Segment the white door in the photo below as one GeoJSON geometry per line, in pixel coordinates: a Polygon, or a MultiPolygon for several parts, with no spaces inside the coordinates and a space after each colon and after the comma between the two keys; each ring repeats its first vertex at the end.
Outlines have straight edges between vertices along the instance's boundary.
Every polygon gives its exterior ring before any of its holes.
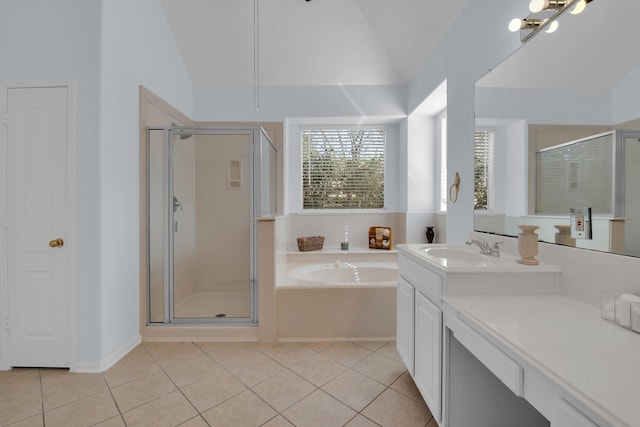
{"type": "Polygon", "coordinates": [[[7,176],[6,205],[7,266],[9,357],[10,366],[70,367],[70,340],[68,268],[68,195],[69,172],[68,165],[69,122],[68,118],[69,92],[68,87],[22,87],[6,89],[7,156],[6,161],[7,176]]]}

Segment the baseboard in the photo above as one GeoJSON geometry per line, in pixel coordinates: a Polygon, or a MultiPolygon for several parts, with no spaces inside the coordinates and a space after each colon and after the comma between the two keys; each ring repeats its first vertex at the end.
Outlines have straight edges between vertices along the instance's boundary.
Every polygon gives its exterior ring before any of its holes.
{"type": "Polygon", "coordinates": [[[181,325],[172,325],[166,326],[147,326],[142,328],[142,340],[146,342],[221,342],[244,341],[258,341],[258,327],[254,325],[242,326],[238,326],[224,325],[220,326],[208,325],[195,326],[181,325]]]}
{"type": "Polygon", "coordinates": [[[392,341],[396,340],[396,336],[392,336],[388,337],[278,337],[277,341],[280,342],[347,342],[352,341],[350,342],[392,341]]]}
{"type": "Polygon", "coordinates": [[[121,359],[138,345],[140,344],[142,340],[140,334],[136,334],[131,340],[108,356],[100,360],[92,361],[79,361],[69,369],[73,372],[82,373],[98,373],[106,371],[114,365],[121,359]]]}

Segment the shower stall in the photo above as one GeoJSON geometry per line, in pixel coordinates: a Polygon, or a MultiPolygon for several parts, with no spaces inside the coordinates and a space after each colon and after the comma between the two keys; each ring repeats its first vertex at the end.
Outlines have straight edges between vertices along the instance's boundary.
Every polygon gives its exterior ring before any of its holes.
{"type": "Polygon", "coordinates": [[[147,128],[147,252],[148,265],[147,302],[148,324],[207,323],[255,324],[257,320],[256,217],[276,214],[277,149],[261,127],[173,127],[147,128]]]}

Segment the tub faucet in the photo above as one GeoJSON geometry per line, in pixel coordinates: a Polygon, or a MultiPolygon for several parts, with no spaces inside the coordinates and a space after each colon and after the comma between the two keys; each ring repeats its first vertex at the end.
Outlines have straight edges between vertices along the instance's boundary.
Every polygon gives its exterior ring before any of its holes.
{"type": "Polygon", "coordinates": [[[481,240],[471,239],[466,241],[466,245],[470,245],[473,244],[477,245],[480,249],[482,254],[496,257],[500,257],[500,249],[498,245],[503,242],[494,242],[492,247],[486,240],[481,240]]]}

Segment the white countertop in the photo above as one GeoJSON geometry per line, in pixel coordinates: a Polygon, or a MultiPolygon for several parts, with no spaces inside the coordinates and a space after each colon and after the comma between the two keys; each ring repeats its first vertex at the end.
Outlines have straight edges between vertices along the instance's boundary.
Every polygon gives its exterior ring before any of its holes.
{"type": "Polygon", "coordinates": [[[617,425],[640,426],[640,335],[602,319],[599,309],[557,294],[533,295],[447,295],[442,298],[443,302],[458,312],[458,316],[486,338],[514,358],[532,366],[595,412],[615,421],[617,425]]]}
{"type": "Polygon", "coordinates": [[[482,255],[480,251],[476,246],[440,244],[400,244],[395,246],[400,253],[406,254],[422,264],[431,266],[428,268],[445,273],[459,273],[490,274],[511,272],[521,274],[557,273],[561,271],[559,267],[551,264],[541,263],[538,265],[525,265],[517,262],[517,257],[511,254],[503,253],[498,257],[482,255]],[[477,261],[469,262],[432,257],[425,253],[425,248],[450,248],[473,254],[483,261],[477,261]]]}

